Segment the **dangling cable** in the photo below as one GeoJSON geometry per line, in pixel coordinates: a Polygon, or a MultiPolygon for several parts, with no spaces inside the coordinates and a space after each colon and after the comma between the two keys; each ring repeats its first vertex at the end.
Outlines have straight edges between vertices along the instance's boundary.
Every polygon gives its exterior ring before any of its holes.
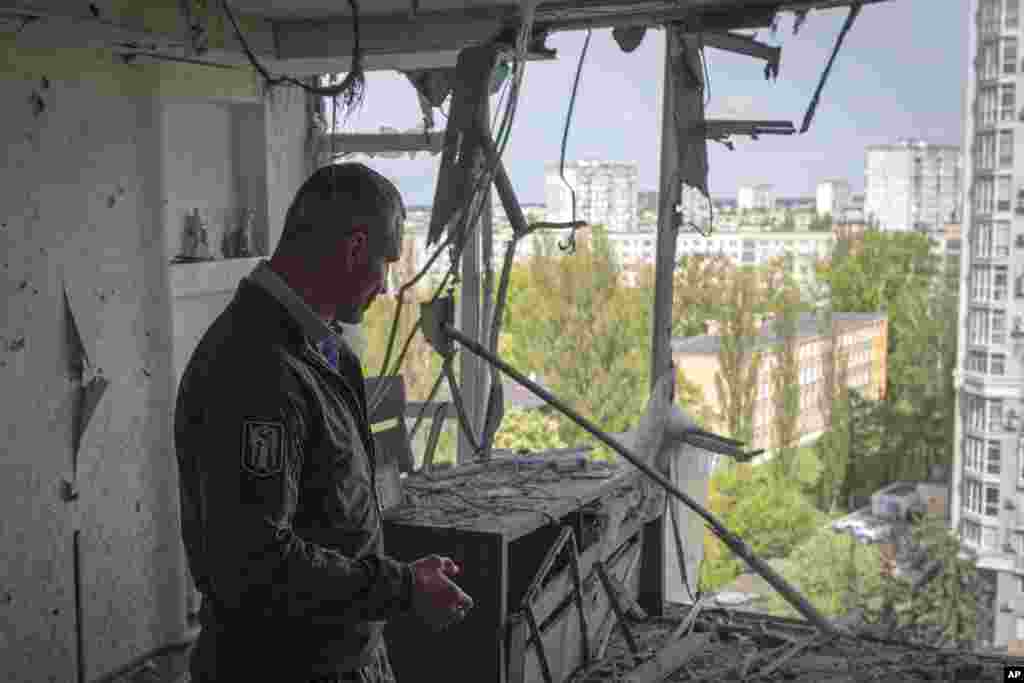
{"type": "Polygon", "coordinates": [[[290,76],[273,77],[254,54],[242,32],[230,7],[227,0],[221,0],[221,5],[232,26],[235,35],[253,68],[259,72],[268,88],[284,84],[296,86],[314,95],[332,98],[342,97],[348,114],[362,104],[366,86],[362,50],[360,42],[360,9],[357,0],[347,0],[352,11],[353,31],[353,51],[350,71],[339,85],[325,87],[314,87],[290,76]]]}
{"type": "MultiPolygon", "coordinates": [[[[568,134],[571,123],[580,77],[592,34],[592,30],[588,29],[585,41],[579,58],[564,128],[562,141],[559,171],[562,183],[569,189],[571,198],[571,214],[572,222],[576,223],[576,196],[574,188],[565,180],[564,169],[568,134]]],[[[566,242],[560,242],[558,246],[561,250],[571,253],[575,253],[576,243],[576,229],[574,226],[566,242]]]]}

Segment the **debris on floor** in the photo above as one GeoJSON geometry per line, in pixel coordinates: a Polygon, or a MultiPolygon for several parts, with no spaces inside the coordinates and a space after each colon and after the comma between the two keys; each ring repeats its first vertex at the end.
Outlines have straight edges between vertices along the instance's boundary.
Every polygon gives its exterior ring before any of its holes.
{"type": "Polygon", "coordinates": [[[688,629],[688,634],[674,641],[673,637],[692,609],[688,605],[668,605],[663,616],[630,625],[640,651],[639,666],[623,639],[615,634],[605,657],[572,678],[570,683],[658,683],[665,682],[710,683],[721,681],[786,681],[800,683],[914,683],[926,681],[975,682],[1003,680],[1004,666],[1024,660],[952,650],[938,650],[890,641],[842,636],[834,638],[819,633],[812,625],[802,621],[728,609],[703,607],[688,629]]]}

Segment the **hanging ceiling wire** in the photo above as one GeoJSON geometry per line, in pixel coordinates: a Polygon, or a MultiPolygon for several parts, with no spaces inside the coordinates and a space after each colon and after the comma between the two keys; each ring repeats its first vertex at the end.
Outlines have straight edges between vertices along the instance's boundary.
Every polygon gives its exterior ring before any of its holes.
{"type": "Polygon", "coordinates": [[[268,88],[284,84],[296,86],[314,95],[332,98],[341,97],[348,113],[357,108],[363,101],[366,86],[363,59],[363,53],[360,42],[360,11],[358,0],[347,0],[352,11],[353,33],[353,50],[350,70],[340,84],[324,87],[311,86],[290,76],[273,77],[257,58],[245,38],[227,1],[221,0],[221,5],[233,28],[235,35],[252,66],[259,72],[268,88]]]}
{"type": "MultiPolygon", "coordinates": [[[[406,292],[422,278],[440,255],[444,249],[451,247],[451,258],[449,268],[429,301],[436,301],[448,288],[450,280],[457,281],[457,272],[462,249],[470,231],[477,227],[485,202],[476,201],[482,191],[489,190],[510,135],[525,69],[527,50],[532,32],[535,9],[540,0],[531,0],[523,4],[524,12],[517,38],[513,64],[513,74],[510,80],[507,105],[502,113],[501,124],[495,137],[495,153],[493,161],[478,178],[471,192],[466,196],[460,219],[461,229],[448,231],[448,237],[439,244],[431,257],[414,277],[400,287],[396,303],[396,312],[393,318],[380,376],[397,375],[401,367],[412,340],[420,328],[420,319],[413,327],[406,339],[392,369],[390,363],[396,339],[399,322],[406,292]],[[453,239],[456,234],[462,236],[461,245],[453,239]]],[[[369,414],[373,413],[384,397],[384,383],[380,383],[369,403],[369,414]]]]}
{"type": "MultiPolygon", "coordinates": [[[[588,29],[585,41],[579,58],[568,109],[562,138],[559,170],[561,182],[569,189],[571,198],[571,222],[576,223],[576,196],[574,188],[565,180],[564,169],[568,135],[570,127],[582,69],[589,46],[593,30],[588,29]]],[[[559,248],[570,253],[575,252],[576,242],[576,229],[574,225],[566,242],[559,242],[559,248]]]]}

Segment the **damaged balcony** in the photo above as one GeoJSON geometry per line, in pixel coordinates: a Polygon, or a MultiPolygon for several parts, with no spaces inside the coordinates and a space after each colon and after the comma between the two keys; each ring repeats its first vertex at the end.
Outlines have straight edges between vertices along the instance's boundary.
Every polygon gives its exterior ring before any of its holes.
{"type": "Polygon", "coordinates": [[[650,400],[644,419],[628,434],[605,435],[624,457],[608,467],[580,457],[582,451],[534,454],[528,459],[492,448],[500,418],[502,371],[480,354],[448,352],[449,401],[405,402],[399,349],[372,389],[376,438],[390,444],[381,463],[389,553],[402,560],[443,552],[476,572],[461,579],[479,607],[443,637],[397,619],[388,635],[400,680],[453,678],[501,682],[716,680],[740,677],[862,680],[865,674],[910,681],[929,675],[982,679],[1009,659],[931,652],[844,633],[778,577],[767,580],[803,611],[806,621],[748,616],[692,596],[707,524],[760,574],[773,574],[703,509],[713,457],[739,454],[742,445],[695,429],[675,403],[669,332],[681,185],[707,193],[707,141],[801,133],[809,127],[833,62],[826,65],[802,122],[704,120],[703,45],[763,61],[766,78],[778,77],[781,52],[735,31],[771,27],[778,13],[849,7],[832,59],[867,0],[542,1],[420,2],[356,2],[245,0],[223,4],[156,0],[142,3],[0,2],[0,24],[11,64],[5,76],[11,110],[4,232],[10,282],[2,375],[9,393],[9,456],[0,483],[1,538],[10,549],[0,641],[17,680],[94,681],[182,680],[183,660],[196,633],[188,618],[190,583],[181,543],[170,417],[179,375],[202,330],[225,306],[238,281],[276,245],[291,196],[313,169],[348,152],[434,153],[441,157],[426,252],[453,246],[463,300],[452,328],[486,353],[495,354],[509,279],[491,277],[490,186],[495,187],[517,240],[539,230],[575,231],[582,223],[529,223],[500,157],[504,144],[491,129],[487,91],[496,66],[541,61],[558,58],[544,40],[555,32],[609,28],[625,54],[636,48],[647,30],[665,30],[667,38],[650,400]],[[453,110],[444,130],[348,135],[327,131],[323,97],[350,92],[319,77],[362,70],[401,70],[415,87],[426,119],[450,95],[453,110]],[[408,424],[429,413],[428,453],[437,445],[436,425],[454,419],[460,430],[458,466],[442,472],[413,464],[408,424]]]}

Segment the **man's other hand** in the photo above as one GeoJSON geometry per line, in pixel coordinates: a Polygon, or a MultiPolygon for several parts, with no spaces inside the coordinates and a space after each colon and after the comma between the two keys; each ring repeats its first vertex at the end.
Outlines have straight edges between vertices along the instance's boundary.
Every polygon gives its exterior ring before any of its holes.
{"type": "Polygon", "coordinates": [[[462,619],[473,605],[473,600],[450,579],[461,572],[459,565],[449,558],[432,555],[417,560],[410,565],[413,572],[413,610],[416,615],[434,630],[441,630],[462,619]]]}

